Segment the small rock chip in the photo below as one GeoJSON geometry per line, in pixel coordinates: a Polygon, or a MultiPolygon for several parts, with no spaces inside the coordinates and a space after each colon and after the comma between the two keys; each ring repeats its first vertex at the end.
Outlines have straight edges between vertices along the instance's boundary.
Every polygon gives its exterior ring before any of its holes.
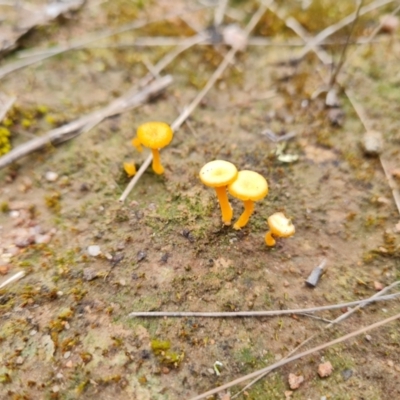
{"type": "Polygon", "coordinates": [[[294,390],[299,388],[301,384],[304,380],[304,378],[302,375],[298,376],[292,373],[290,373],[288,379],[288,381],[290,389],[294,390]]]}
{"type": "Polygon", "coordinates": [[[97,271],[93,268],[88,267],[83,270],[83,275],[85,280],[88,281],[94,280],[98,275],[97,271]]]}
{"type": "Polygon", "coordinates": [[[90,245],[87,250],[89,255],[95,257],[101,254],[101,251],[100,246],[96,245],[90,245]]]}
{"type": "Polygon", "coordinates": [[[58,385],[54,385],[52,388],[52,392],[54,393],[58,393],[60,390],[59,386],[58,385]]]}
{"type": "Polygon", "coordinates": [[[365,338],[369,343],[372,339],[372,337],[371,336],[367,334],[365,337],[365,338]]]}
{"type": "Polygon", "coordinates": [[[239,25],[235,24],[232,24],[225,27],[222,32],[222,35],[224,43],[231,47],[236,49],[239,51],[244,51],[247,46],[247,40],[246,33],[241,29],[239,25]]]}
{"type": "Polygon", "coordinates": [[[73,366],[73,362],[70,360],[65,364],[67,368],[72,368],[73,366]]]}
{"type": "Polygon", "coordinates": [[[1,265],[0,268],[0,275],[4,275],[8,274],[8,273],[10,269],[11,268],[7,265],[1,265]]]}
{"type": "Polygon", "coordinates": [[[381,29],[380,27],[381,32],[392,34],[396,31],[399,25],[399,19],[397,16],[388,14],[390,15],[383,15],[380,19],[381,29]]]}
{"type": "Polygon", "coordinates": [[[57,173],[52,171],[47,171],[45,175],[45,179],[50,182],[54,182],[58,179],[58,175],[57,173]]]}
{"type": "Polygon", "coordinates": [[[346,369],[341,372],[343,373],[341,373],[344,380],[345,381],[346,381],[351,378],[352,374],[353,376],[353,371],[350,369],[346,369]]]}
{"type": "Polygon", "coordinates": [[[48,234],[36,234],[34,238],[35,243],[38,244],[48,244],[51,240],[51,236],[48,234]]]}
{"type": "Polygon", "coordinates": [[[400,233],[400,220],[395,226],[394,230],[396,234],[397,233],[400,233]]]}
{"type": "Polygon", "coordinates": [[[286,391],[284,392],[285,398],[286,399],[288,399],[292,396],[293,392],[294,391],[286,391]]]}
{"type": "Polygon", "coordinates": [[[381,153],[383,146],[383,140],[382,135],[380,132],[376,131],[368,131],[364,134],[363,141],[363,148],[366,155],[371,156],[377,156],[381,153]]]}
{"type": "Polygon", "coordinates": [[[15,362],[16,362],[17,365],[22,365],[24,361],[23,357],[19,356],[20,357],[17,357],[15,362]]]}
{"type": "Polygon", "coordinates": [[[289,282],[286,280],[284,280],[283,285],[284,287],[288,287],[289,286],[289,282]]]}
{"type": "Polygon", "coordinates": [[[145,251],[141,250],[137,253],[137,260],[138,262],[142,261],[147,257],[147,253],[145,251]]]}
{"type": "Polygon", "coordinates": [[[327,362],[320,364],[318,368],[318,374],[321,378],[330,376],[333,370],[333,368],[330,362],[328,360],[327,362]]]}
{"type": "Polygon", "coordinates": [[[377,291],[381,291],[384,287],[385,286],[381,283],[377,281],[374,281],[374,289],[377,291]]]}
{"type": "Polygon", "coordinates": [[[394,368],[394,362],[392,360],[388,360],[387,363],[388,366],[392,368],[393,366],[394,368]]]}
{"type": "Polygon", "coordinates": [[[68,359],[70,357],[71,353],[72,352],[68,351],[64,353],[63,357],[66,359],[68,359]]]}

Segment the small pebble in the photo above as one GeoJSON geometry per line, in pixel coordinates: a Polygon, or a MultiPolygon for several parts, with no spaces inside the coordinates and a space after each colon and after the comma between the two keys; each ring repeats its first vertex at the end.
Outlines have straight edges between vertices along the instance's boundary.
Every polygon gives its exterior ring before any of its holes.
{"type": "Polygon", "coordinates": [[[333,370],[332,364],[328,361],[327,362],[320,364],[318,368],[318,375],[322,378],[330,376],[333,370]]]}
{"type": "Polygon", "coordinates": [[[31,330],[30,332],[30,336],[33,336],[37,334],[37,331],[35,330],[31,330]]]}
{"type": "Polygon", "coordinates": [[[364,134],[363,141],[363,148],[366,155],[371,156],[377,156],[382,152],[383,144],[383,140],[382,135],[380,132],[376,131],[369,131],[364,134]]]}
{"type": "Polygon", "coordinates": [[[369,343],[372,339],[373,338],[369,335],[366,335],[365,338],[369,343]]]}
{"type": "Polygon", "coordinates": [[[341,374],[342,374],[343,379],[346,381],[352,377],[353,373],[354,372],[350,369],[347,369],[343,370],[341,374]]]}
{"type": "Polygon", "coordinates": [[[87,250],[88,250],[88,254],[95,257],[101,254],[101,251],[100,246],[96,245],[93,245],[89,246],[87,250]]]}
{"type": "Polygon", "coordinates": [[[384,15],[380,18],[381,28],[381,32],[392,34],[398,29],[399,23],[399,19],[397,16],[388,14],[390,15],[384,15]]]}
{"type": "Polygon", "coordinates": [[[60,389],[59,386],[56,385],[52,387],[53,394],[54,393],[58,393],[60,389]]]}
{"type": "Polygon", "coordinates": [[[72,368],[73,366],[73,364],[71,360],[70,360],[66,363],[66,367],[68,368],[72,368]]]}
{"type": "Polygon", "coordinates": [[[71,353],[72,352],[68,351],[64,353],[63,357],[66,359],[68,359],[70,357],[71,353]]]}
{"type": "Polygon", "coordinates": [[[57,379],[63,379],[64,377],[62,373],[58,373],[56,376],[57,379]]]}
{"type": "Polygon", "coordinates": [[[88,268],[84,268],[83,273],[84,278],[86,281],[90,281],[95,279],[98,275],[97,271],[93,268],[89,267],[88,268]]]}
{"type": "Polygon", "coordinates": [[[24,361],[23,357],[19,356],[18,358],[17,356],[16,363],[18,365],[22,365],[24,361]]]}
{"type": "Polygon", "coordinates": [[[138,262],[142,261],[147,257],[147,253],[145,251],[141,250],[137,253],[137,260],[138,262]]]}
{"type": "Polygon", "coordinates": [[[10,267],[7,265],[1,265],[0,268],[0,275],[4,275],[8,274],[10,267]]]}
{"type": "Polygon", "coordinates": [[[304,380],[304,378],[302,375],[298,376],[290,372],[288,380],[290,389],[294,390],[299,388],[301,384],[304,380]]]}
{"type": "Polygon", "coordinates": [[[377,281],[374,281],[374,289],[377,291],[381,291],[384,287],[385,286],[381,283],[377,281]]]}
{"type": "Polygon", "coordinates": [[[58,175],[57,173],[52,171],[47,171],[45,175],[45,179],[50,182],[54,182],[58,179],[58,175]]]}
{"type": "Polygon", "coordinates": [[[222,35],[224,43],[231,47],[236,49],[239,51],[244,51],[247,46],[247,39],[246,34],[243,29],[242,30],[238,24],[232,24],[225,27],[222,32],[222,35]]]}

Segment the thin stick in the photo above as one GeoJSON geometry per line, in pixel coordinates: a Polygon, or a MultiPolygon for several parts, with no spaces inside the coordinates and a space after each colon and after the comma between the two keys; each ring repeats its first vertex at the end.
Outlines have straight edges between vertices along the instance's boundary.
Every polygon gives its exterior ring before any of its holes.
{"type": "MultiPolygon", "coordinates": [[[[0,69],[0,79],[13,72],[56,55],[72,50],[81,48],[91,43],[116,35],[121,34],[125,32],[143,27],[151,23],[175,17],[186,13],[200,10],[206,8],[205,6],[195,8],[181,11],[168,14],[162,17],[144,20],[140,20],[132,22],[115,29],[108,29],[101,32],[97,32],[89,35],[86,38],[72,41],[70,45],[58,46],[39,52],[39,50],[30,51],[33,55],[31,59],[21,60],[7,64],[0,69]]],[[[24,52],[25,56],[28,52],[24,52]]]]}
{"type": "MultiPolygon", "coordinates": [[[[338,22],[326,28],[319,33],[312,39],[308,41],[308,42],[302,51],[299,57],[302,58],[317,45],[321,44],[322,42],[330,36],[355,20],[357,16],[357,12],[352,13],[338,22]]],[[[378,8],[393,2],[395,0],[377,0],[361,8],[358,15],[361,16],[365,14],[378,8]]]]}
{"type": "Polygon", "coordinates": [[[349,307],[359,305],[365,305],[371,302],[390,300],[400,296],[400,292],[394,294],[375,298],[371,298],[350,302],[332,305],[309,308],[298,309],[280,310],[254,311],[224,312],[184,312],[180,311],[174,312],[154,311],[150,312],[133,312],[127,315],[133,317],[196,317],[219,318],[256,317],[267,317],[308,313],[319,311],[339,309],[345,307],[349,307]]]}
{"type": "Polygon", "coordinates": [[[14,103],[16,99],[15,97],[8,96],[1,93],[0,94],[0,122],[2,121],[10,108],[11,108],[14,103]]]}
{"type": "Polygon", "coordinates": [[[226,8],[227,8],[228,0],[219,0],[218,6],[216,7],[214,15],[214,27],[216,27],[220,26],[223,21],[224,16],[226,8]]]}
{"type": "MultiPolygon", "coordinates": [[[[307,35],[306,31],[296,19],[292,17],[286,17],[283,12],[278,9],[275,4],[271,6],[270,5],[269,10],[271,11],[279,18],[284,22],[287,27],[295,32],[303,41],[303,43],[308,43],[310,39],[307,35]]],[[[323,64],[328,65],[332,64],[332,57],[316,45],[311,48],[322,62],[323,64]]]]}
{"type": "Polygon", "coordinates": [[[25,272],[24,271],[20,271],[12,276],[8,279],[2,283],[0,285],[0,289],[2,289],[2,288],[16,280],[18,280],[25,276],[25,272]]]}
{"type": "MultiPolygon", "coordinates": [[[[345,88],[345,93],[349,100],[359,119],[363,125],[366,131],[370,131],[372,126],[366,115],[364,110],[360,104],[356,101],[351,91],[345,88]]],[[[386,164],[386,162],[380,154],[379,159],[386,178],[389,186],[392,191],[392,194],[398,211],[400,214],[400,194],[398,189],[396,183],[392,177],[386,164]]],[[[400,7],[394,11],[397,12],[400,7]]]]}
{"type": "Polygon", "coordinates": [[[359,0],[359,3],[355,13],[355,17],[351,25],[350,30],[350,31],[347,37],[347,41],[343,47],[340,56],[338,64],[330,79],[329,85],[331,89],[336,82],[337,78],[337,77],[344,64],[346,60],[346,52],[348,48],[349,42],[360,15],[360,11],[362,7],[363,3],[363,0],[359,0]]]}
{"type": "Polygon", "coordinates": [[[169,75],[155,81],[137,93],[136,87],[125,95],[115,100],[105,108],[98,110],[60,127],[52,130],[43,136],[37,137],[15,148],[0,158],[0,169],[37,150],[50,143],[57,144],[70,139],[80,134],[86,127],[86,131],[91,124],[93,126],[103,119],[122,112],[143,103],[172,83],[172,77],[169,75]]]}
{"type": "MultiPolygon", "coordinates": [[[[332,326],[341,322],[357,311],[361,308],[368,304],[366,303],[361,303],[357,306],[349,310],[344,314],[340,315],[339,317],[332,321],[328,325],[324,327],[324,330],[327,330],[332,327],[332,326]]],[[[384,288],[369,298],[369,300],[377,299],[383,297],[382,295],[400,284],[400,281],[397,281],[384,288]]],[[[295,348],[288,353],[283,359],[287,359],[301,348],[320,334],[320,332],[318,332],[308,338],[301,343],[295,348]]],[[[248,384],[232,397],[232,399],[236,398],[239,394],[248,389],[258,381],[267,375],[270,371],[262,374],[248,384]]]]}
{"type": "MultiPolygon", "coordinates": [[[[228,66],[233,60],[238,50],[237,48],[233,47],[226,55],[221,63],[210,78],[204,87],[192,101],[183,111],[171,125],[171,127],[174,132],[178,130],[185,121],[195,109],[215,83],[220,77],[228,66]]],[[[140,168],[137,173],[130,182],[119,199],[120,202],[124,202],[127,197],[152,161],[152,154],[150,154],[140,168]]],[[[245,29],[245,37],[247,38],[255,26],[267,9],[267,7],[275,0],[270,0],[267,5],[262,4],[257,11],[252,17],[245,29]]]]}
{"type": "Polygon", "coordinates": [[[362,328],[323,344],[291,357],[280,361],[272,365],[249,374],[232,381],[228,383],[189,399],[192,400],[202,400],[212,395],[255,377],[260,374],[269,372],[289,363],[332,346],[338,344],[372,330],[385,325],[400,318],[400,313],[393,316],[362,328]]]}

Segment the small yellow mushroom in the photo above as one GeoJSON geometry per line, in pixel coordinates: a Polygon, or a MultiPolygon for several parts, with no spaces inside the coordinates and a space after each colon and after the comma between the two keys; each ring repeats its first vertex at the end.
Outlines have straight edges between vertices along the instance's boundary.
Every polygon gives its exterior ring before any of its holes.
{"type": "Polygon", "coordinates": [[[137,137],[132,140],[132,145],[136,147],[138,151],[142,152],[142,145],[151,149],[153,156],[153,160],[152,167],[155,173],[159,174],[163,174],[164,169],[161,163],[160,157],[159,150],[160,149],[168,145],[172,140],[173,136],[173,132],[170,126],[163,122],[148,122],[139,126],[137,130],[137,137]]]}
{"type": "Polygon", "coordinates": [[[128,177],[131,177],[135,175],[137,171],[136,172],[136,167],[134,163],[132,162],[124,162],[123,166],[126,173],[127,173],[128,177]]]}
{"type": "Polygon", "coordinates": [[[268,219],[269,230],[266,234],[265,238],[265,242],[267,246],[275,246],[276,242],[273,236],[286,238],[292,236],[295,232],[295,228],[290,219],[286,218],[282,212],[278,212],[271,215],[268,219]]]}
{"type": "Polygon", "coordinates": [[[245,226],[248,222],[254,210],[254,201],[258,201],[264,198],[268,193],[268,185],[266,179],[258,173],[253,171],[244,170],[239,172],[236,180],[228,186],[229,193],[234,197],[243,201],[245,209],[240,217],[233,227],[237,230],[245,226]]]}
{"type": "Polygon", "coordinates": [[[236,166],[228,161],[220,160],[215,160],[206,164],[201,168],[199,176],[202,182],[207,186],[215,189],[220,205],[222,216],[222,220],[225,225],[230,225],[233,215],[233,211],[228,199],[227,192],[227,186],[235,180],[238,174],[236,166]]]}

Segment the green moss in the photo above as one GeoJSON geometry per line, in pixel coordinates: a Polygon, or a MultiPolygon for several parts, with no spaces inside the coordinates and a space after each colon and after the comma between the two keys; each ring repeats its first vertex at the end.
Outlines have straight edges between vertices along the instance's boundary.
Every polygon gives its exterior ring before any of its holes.
{"type": "Polygon", "coordinates": [[[9,130],[5,127],[0,126],[0,156],[5,154],[7,153],[11,150],[10,135],[11,135],[9,130]]]}

